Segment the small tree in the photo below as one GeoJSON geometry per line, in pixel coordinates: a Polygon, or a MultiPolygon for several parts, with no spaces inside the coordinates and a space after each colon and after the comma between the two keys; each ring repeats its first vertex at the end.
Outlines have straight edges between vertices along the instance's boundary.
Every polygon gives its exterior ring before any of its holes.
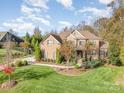
{"type": "Polygon", "coordinates": [[[30,43],[30,39],[31,41],[29,33],[27,31],[25,38],[24,38],[26,42],[30,43]]]}
{"type": "Polygon", "coordinates": [[[9,80],[10,83],[11,80],[11,75],[12,73],[15,69],[13,67],[9,66],[4,66],[2,71],[8,76],[9,80]]]}
{"type": "Polygon", "coordinates": [[[11,79],[11,77],[10,79],[11,74],[14,70],[14,68],[10,66],[10,64],[13,60],[12,59],[12,48],[14,47],[14,43],[10,41],[12,40],[11,39],[9,35],[7,35],[7,39],[5,47],[6,51],[6,66],[3,66],[2,72],[3,71],[7,76],[8,74],[9,80],[9,84],[11,79]]]}
{"type": "Polygon", "coordinates": [[[30,43],[26,42],[21,42],[20,45],[20,47],[24,49],[24,52],[28,52],[27,51],[30,46],[30,43]]]}
{"type": "Polygon", "coordinates": [[[114,39],[110,41],[109,44],[109,62],[110,64],[119,66],[122,65],[120,58],[120,47],[118,41],[115,39],[114,39]]]}
{"type": "Polygon", "coordinates": [[[61,57],[59,49],[56,49],[56,63],[59,64],[61,63],[61,57]]]}
{"type": "Polygon", "coordinates": [[[93,43],[89,41],[87,41],[85,45],[85,58],[86,62],[88,59],[88,52],[90,54],[91,49],[92,51],[93,43]]]}
{"type": "Polygon", "coordinates": [[[37,38],[36,40],[35,36],[33,36],[31,42],[32,47],[34,48],[37,42],[37,38]]]}
{"type": "Polygon", "coordinates": [[[39,43],[42,39],[42,34],[40,29],[38,28],[40,27],[36,27],[34,30],[34,35],[36,39],[37,37],[37,39],[39,43]]]}
{"type": "Polygon", "coordinates": [[[38,41],[37,42],[35,45],[35,57],[37,61],[40,61],[41,57],[42,57],[41,52],[41,51],[38,41]]]}
{"type": "Polygon", "coordinates": [[[73,43],[69,41],[65,41],[65,43],[64,41],[60,48],[60,52],[62,56],[64,56],[65,60],[66,59],[68,66],[69,64],[69,62],[73,54],[74,50],[73,43]]]}

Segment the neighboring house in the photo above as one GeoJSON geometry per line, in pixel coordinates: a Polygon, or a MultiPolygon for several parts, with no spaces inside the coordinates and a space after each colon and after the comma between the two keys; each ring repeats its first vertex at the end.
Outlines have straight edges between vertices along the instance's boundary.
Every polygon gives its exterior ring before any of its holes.
{"type": "Polygon", "coordinates": [[[24,41],[15,35],[9,32],[0,32],[0,44],[3,44],[9,40],[9,41],[14,42],[17,44],[20,44],[18,43],[22,42],[24,41]]]}
{"type": "Polygon", "coordinates": [[[47,59],[51,59],[55,60],[56,58],[56,49],[59,48],[60,48],[62,42],[61,38],[57,35],[53,34],[50,34],[41,42],[41,46],[42,56],[47,59]]]}
{"type": "Polygon", "coordinates": [[[85,54],[86,52],[85,46],[86,42],[90,41],[92,44],[92,50],[90,50],[90,54],[89,53],[87,54],[91,55],[93,59],[99,59],[97,58],[101,57],[103,58],[107,56],[107,52],[108,44],[105,43],[107,42],[102,41],[102,39],[92,33],[88,31],[79,31],[75,30],[73,31],[66,31],[62,32],[58,35],[52,34],[48,35],[41,43],[41,49],[44,56],[44,58],[51,59],[55,60],[56,56],[56,49],[59,48],[60,48],[62,41],[66,40],[68,41],[72,41],[75,47],[77,58],[82,58],[86,56],[85,54]]]}

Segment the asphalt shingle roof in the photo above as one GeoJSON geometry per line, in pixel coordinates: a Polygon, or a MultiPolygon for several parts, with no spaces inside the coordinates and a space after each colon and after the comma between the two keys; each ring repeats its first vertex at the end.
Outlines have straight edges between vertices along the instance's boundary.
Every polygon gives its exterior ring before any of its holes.
{"type": "Polygon", "coordinates": [[[7,32],[0,32],[0,42],[4,36],[5,36],[7,32]]]}

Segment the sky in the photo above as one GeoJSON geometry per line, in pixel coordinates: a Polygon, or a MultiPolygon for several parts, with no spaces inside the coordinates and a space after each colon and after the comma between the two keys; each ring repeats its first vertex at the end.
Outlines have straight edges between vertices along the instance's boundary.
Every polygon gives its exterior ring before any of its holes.
{"type": "Polygon", "coordinates": [[[60,31],[61,29],[65,27],[65,26],[70,27],[74,25],[77,25],[83,21],[85,21],[87,25],[92,25],[95,20],[101,17],[110,17],[111,15],[111,9],[106,5],[109,4],[112,0],[0,0],[0,12],[1,10],[0,17],[0,31],[9,31],[7,30],[12,29],[17,33],[21,36],[25,35],[26,32],[28,32],[31,34],[33,33],[33,29],[36,27],[39,27],[42,31],[42,33],[48,32],[52,30],[60,31]]]}

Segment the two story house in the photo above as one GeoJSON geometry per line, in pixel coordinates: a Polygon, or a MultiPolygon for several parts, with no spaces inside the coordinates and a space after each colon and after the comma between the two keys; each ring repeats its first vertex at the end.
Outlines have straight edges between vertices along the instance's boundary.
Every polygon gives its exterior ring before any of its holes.
{"type": "Polygon", "coordinates": [[[48,35],[47,35],[45,39],[41,42],[40,47],[41,45],[41,50],[43,58],[48,59],[50,59],[55,60],[56,58],[56,49],[58,48],[59,49],[62,43],[62,40],[59,35],[54,34],[50,34],[48,35]]]}
{"type": "Polygon", "coordinates": [[[56,51],[57,47],[59,49],[63,41],[65,40],[73,42],[73,44],[75,47],[76,52],[77,56],[77,57],[82,58],[86,56],[85,53],[86,53],[85,48],[85,46],[87,42],[91,42],[93,44],[92,49],[89,54],[90,55],[91,55],[93,59],[98,59],[98,57],[102,57],[103,58],[107,56],[107,52],[108,44],[105,42],[99,37],[88,31],[79,31],[76,30],[72,31],[71,32],[69,31],[62,32],[58,35],[54,34],[49,34],[41,43],[41,49],[43,57],[47,59],[51,59],[55,60],[56,58],[56,51]]]}

